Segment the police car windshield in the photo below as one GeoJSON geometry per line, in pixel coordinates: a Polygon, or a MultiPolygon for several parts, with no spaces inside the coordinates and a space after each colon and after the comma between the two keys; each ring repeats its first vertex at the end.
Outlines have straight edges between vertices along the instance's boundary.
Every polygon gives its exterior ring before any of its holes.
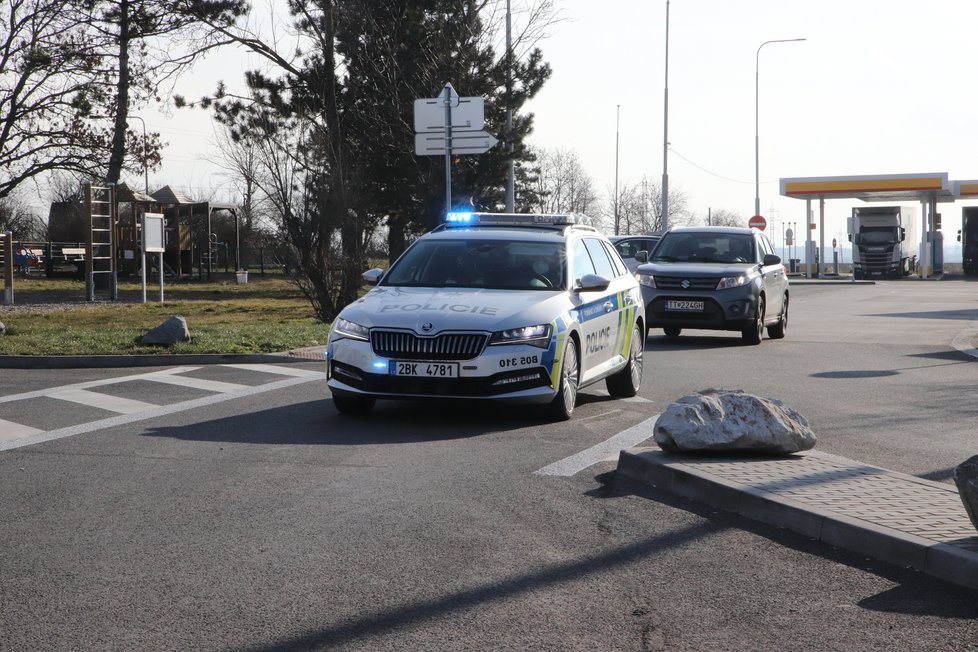
{"type": "Polygon", "coordinates": [[[383,282],[385,286],[549,291],[564,289],[566,272],[565,250],[562,243],[524,241],[472,239],[459,238],[422,240],[413,245],[393,266],[383,282]]]}
{"type": "Polygon", "coordinates": [[[678,262],[723,263],[727,264],[752,262],[756,259],[753,248],[753,237],[748,234],[739,234],[700,232],[679,232],[666,234],[655,248],[651,262],[678,262]]]}

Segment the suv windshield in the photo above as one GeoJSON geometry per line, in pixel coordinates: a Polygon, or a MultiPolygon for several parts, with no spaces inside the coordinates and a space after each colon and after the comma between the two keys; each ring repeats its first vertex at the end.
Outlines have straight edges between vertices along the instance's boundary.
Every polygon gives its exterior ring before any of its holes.
{"type": "Polygon", "coordinates": [[[547,242],[471,239],[449,239],[436,239],[420,241],[410,248],[392,268],[383,282],[384,286],[447,288],[474,288],[516,290],[550,290],[565,289],[566,256],[563,244],[547,242]]]}
{"type": "Polygon", "coordinates": [[[651,262],[688,262],[711,263],[745,263],[755,261],[753,237],[747,234],[709,233],[686,233],[678,232],[665,234],[654,251],[651,262]]]}

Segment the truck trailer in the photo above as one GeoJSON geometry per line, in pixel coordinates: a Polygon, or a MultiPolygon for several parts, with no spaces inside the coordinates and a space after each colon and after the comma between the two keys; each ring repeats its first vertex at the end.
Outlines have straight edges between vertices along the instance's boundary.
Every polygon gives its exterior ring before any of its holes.
{"type": "Polygon", "coordinates": [[[962,212],[962,227],[958,234],[958,239],[962,246],[962,261],[964,274],[970,276],[978,275],[978,207],[963,207],[962,212]]]}
{"type": "Polygon", "coordinates": [[[920,243],[915,209],[901,206],[871,206],[867,207],[854,207],[848,222],[848,238],[852,245],[853,274],[855,279],[870,277],[901,278],[913,272],[916,265],[920,243]]]}

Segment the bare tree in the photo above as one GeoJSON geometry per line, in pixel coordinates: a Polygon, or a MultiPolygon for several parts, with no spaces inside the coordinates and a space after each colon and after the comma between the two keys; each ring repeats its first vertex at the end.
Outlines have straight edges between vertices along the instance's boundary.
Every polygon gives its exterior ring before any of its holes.
{"type": "Polygon", "coordinates": [[[41,241],[46,240],[46,224],[26,203],[10,196],[0,199],[0,232],[7,231],[12,232],[15,238],[22,241],[41,241]]]}
{"type": "MultiPolygon", "coordinates": [[[[621,234],[634,234],[661,231],[662,227],[661,210],[661,188],[658,183],[645,176],[638,183],[622,183],[619,188],[619,206],[618,210],[621,234]]],[[[688,202],[685,193],[672,187],[669,194],[669,225],[691,224],[692,217],[688,209],[688,202]]],[[[613,196],[615,191],[611,190],[608,195],[613,196]]]]}
{"type": "Polygon", "coordinates": [[[538,188],[539,203],[536,209],[543,213],[577,213],[590,214],[597,205],[597,196],[593,188],[593,181],[584,169],[575,151],[564,149],[544,149],[536,152],[539,171],[537,184],[538,188]]]}
{"type": "Polygon", "coordinates": [[[101,91],[111,100],[107,112],[113,121],[112,133],[105,179],[108,183],[118,183],[128,154],[138,162],[137,169],[159,165],[159,133],[146,134],[144,144],[142,133],[130,128],[130,108],[140,107],[151,101],[162,102],[161,95],[168,98],[176,79],[207,52],[230,42],[208,24],[229,25],[245,14],[246,6],[243,0],[223,0],[216,2],[201,2],[197,0],[89,0],[93,7],[89,27],[101,49],[99,78],[104,87],[101,91]]]}
{"type": "Polygon", "coordinates": [[[742,227],[746,226],[747,222],[739,212],[728,209],[721,209],[713,210],[711,209],[705,219],[707,225],[716,226],[723,226],[742,227]]]}
{"type": "Polygon", "coordinates": [[[85,26],[84,8],[69,0],[1,0],[0,15],[0,198],[7,197],[24,182],[50,171],[64,170],[96,175],[108,144],[108,130],[90,127],[85,118],[98,110],[106,98],[97,84],[99,57],[94,39],[85,26]]]}

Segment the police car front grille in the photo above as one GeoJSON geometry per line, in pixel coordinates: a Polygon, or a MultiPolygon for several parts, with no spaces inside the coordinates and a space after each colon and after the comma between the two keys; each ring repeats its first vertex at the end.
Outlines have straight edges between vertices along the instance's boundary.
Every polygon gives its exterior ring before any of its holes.
{"type": "Polygon", "coordinates": [[[655,275],[655,284],[657,289],[680,290],[714,290],[719,282],[719,278],[709,277],[705,278],[701,277],[671,276],[667,276],[655,275]]]}
{"type": "Polygon", "coordinates": [[[370,335],[373,351],[378,355],[391,358],[407,360],[422,360],[455,361],[470,360],[480,355],[484,349],[488,338],[487,334],[471,333],[450,333],[429,337],[420,337],[413,333],[398,331],[379,331],[373,330],[370,335]]]}

